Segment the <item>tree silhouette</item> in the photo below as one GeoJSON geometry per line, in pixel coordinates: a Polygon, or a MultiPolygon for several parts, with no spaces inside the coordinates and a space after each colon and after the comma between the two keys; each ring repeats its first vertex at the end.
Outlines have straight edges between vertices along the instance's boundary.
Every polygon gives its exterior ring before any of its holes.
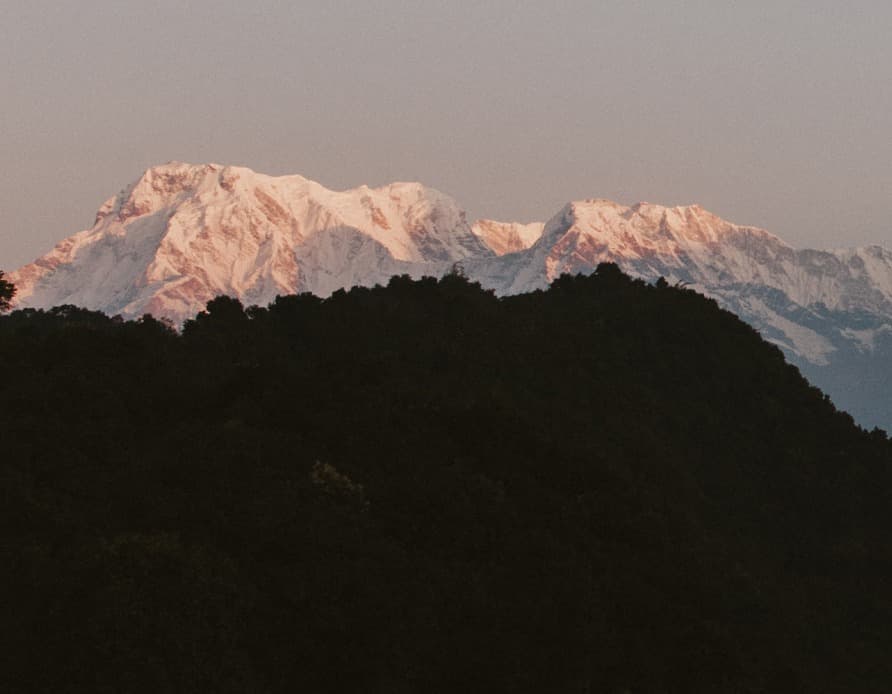
{"type": "Polygon", "coordinates": [[[0,623],[1,691],[256,692],[512,692],[887,692],[892,678],[892,540],[892,445],[883,431],[861,431],[752,328],[691,289],[634,280],[607,263],[588,276],[562,276],[546,291],[500,298],[456,272],[440,278],[395,277],[385,286],[279,298],[262,310],[219,296],[180,333],[149,315],[128,323],[77,306],[18,310],[0,316],[0,623]]]}
{"type": "Polygon", "coordinates": [[[0,269],[0,312],[7,312],[11,307],[11,301],[16,293],[16,287],[10,282],[4,278],[4,272],[0,269]]]}

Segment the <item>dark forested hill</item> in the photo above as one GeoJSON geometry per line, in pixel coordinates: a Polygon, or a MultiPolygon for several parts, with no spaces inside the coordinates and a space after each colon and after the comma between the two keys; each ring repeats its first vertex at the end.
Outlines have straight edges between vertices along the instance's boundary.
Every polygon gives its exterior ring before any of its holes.
{"type": "Polygon", "coordinates": [[[589,277],[560,277],[548,291],[498,299],[455,273],[437,281],[394,278],[386,288],[342,290],[325,301],[309,295],[281,297],[266,309],[244,309],[235,299],[217,298],[179,335],[151,317],[127,323],[73,307],[20,311],[0,319],[0,691],[25,692],[886,692],[892,679],[892,447],[883,432],[858,429],[751,328],[693,291],[631,280],[609,264],[589,277]]]}

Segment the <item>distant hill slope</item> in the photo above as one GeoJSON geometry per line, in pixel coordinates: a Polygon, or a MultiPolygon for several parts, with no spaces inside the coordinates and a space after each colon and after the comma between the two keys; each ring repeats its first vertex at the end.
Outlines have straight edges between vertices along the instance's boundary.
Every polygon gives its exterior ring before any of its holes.
{"type": "Polygon", "coordinates": [[[683,282],[714,298],[757,328],[863,423],[892,429],[892,399],[886,374],[892,373],[892,253],[878,247],[831,251],[795,250],[767,231],[728,222],[697,206],[667,207],[646,203],[626,206],[598,198],[570,203],[545,224],[519,224],[482,220],[470,225],[457,202],[416,182],[335,192],[300,176],[269,177],[241,167],[172,163],[152,168],[100,208],[94,226],[59,243],[53,251],[9,276],[19,289],[18,306],[45,308],[66,303],[133,318],[148,312],[180,323],[196,314],[214,295],[227,294],[248,303],[266,304],[279,294],[307,291],[326,297],[336,289],[385,283],[394,274],[440,276],[459,261],[470,276],[503,295],[544,288],[561,273],[591,273],[600,262],[615,262],[629,274],[653,281],[664,275],[670,283],[683,282]]]}
{"type": "Polygon", "coordinates": [[[558,277],[550,289],[499,299],[454,272],[439,280],[395,278],[384,288],[278,298],[269,308],[245,310],[236,299],[217,298],[178,335],[151,318],[129,323],[73,307],[0,316],[0,429],[2,433],[0,529],[0,678],[7,691],[250,692],[886,692],[892,677],[892,591],[887,576],[892,563],[892,446],[883,433],[860,430],[750,326],[693,291],[635,280],[604,264],[589,277],[558,277]]]}

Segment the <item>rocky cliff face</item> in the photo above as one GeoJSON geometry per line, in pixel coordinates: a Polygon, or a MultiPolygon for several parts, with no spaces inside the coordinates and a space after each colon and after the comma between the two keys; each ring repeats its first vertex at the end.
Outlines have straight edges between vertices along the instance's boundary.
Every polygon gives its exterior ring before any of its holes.
{"type": "Polygon", "coordinates": [[[501,222],[490,220],[478,220],[472,227],[472,231],[492,250],[498,255],[502,255],[526,250],[541,237],[545,224],[537,222],[526,224],[501,222]]]}
{"type": "Polygon", "coordinates": [[[829,251],[794,249],[764,230],[729,223],[696,205],[670,208],[647,203],[625,206],[601,198],[570,203],[545,224],[502,223],[486,220],[470,225],[460,207],[448,196],[414,182],[336,192],[299,176],[269,177],[240,167],[173,163],[153,168],[99,208],[94,226],[60,242],[49,254],[9,275],[18,288],[18,307],[46,307],[68,303],[131,317],[148,312],[180,322],[197,313],[212,296],[226,293],[248,303],[266,304],[277,295],[306,291],[325,296],[340,288],[386,282],[393,274],[441,275],[459,261],[468,275],[502,295],[541,289],[562,273],[591,272],[600,262],[611,261],[633,276],[684,283],[710,296],[755,326],[862,423],[892,428],[892,397],[882,374],[892,374],[892,253],[879,247],[829,251]]]}

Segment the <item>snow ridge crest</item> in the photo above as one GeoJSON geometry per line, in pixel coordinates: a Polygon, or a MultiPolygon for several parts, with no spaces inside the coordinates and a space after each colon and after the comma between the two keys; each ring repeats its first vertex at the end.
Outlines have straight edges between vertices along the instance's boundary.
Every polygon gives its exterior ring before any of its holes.
{"type": "Polygon", "coordinates": [[[465,213],[451,197],[413,181],[336,192],[300,175],[271,177],[239,166],[170,162],[151,168],[99,208],[94,226],[59,242],[48,254],[9,275],[18,288],[17,306],[42,308],[67,303],[131,317],[147,312],[182,322],[218,294],[234,295],[246,303],[267,303],[277,295],[307,291],[325,296],[340,288],[386,282],[392,274],[439,275],[460,260],[470,276],[502,295],[542,289],[561,273],[589,273],[601,262],[615,262],[628,273],[650,280],[663,276],[671,282],[685,282],[751,318],[756,325],[789,325],[768,315],[764,299],[741,301],[751,290],[774,292],[804,310],[863,312],[892,321],[892,253],[879,247],[827,251],[795,249],[763,229],[735,225],[696,205],[669,207],[643,202],[628,206],[598,197],[568,203],[546,223],[507,223],[484,219],[469,225],[465,213]]]}

